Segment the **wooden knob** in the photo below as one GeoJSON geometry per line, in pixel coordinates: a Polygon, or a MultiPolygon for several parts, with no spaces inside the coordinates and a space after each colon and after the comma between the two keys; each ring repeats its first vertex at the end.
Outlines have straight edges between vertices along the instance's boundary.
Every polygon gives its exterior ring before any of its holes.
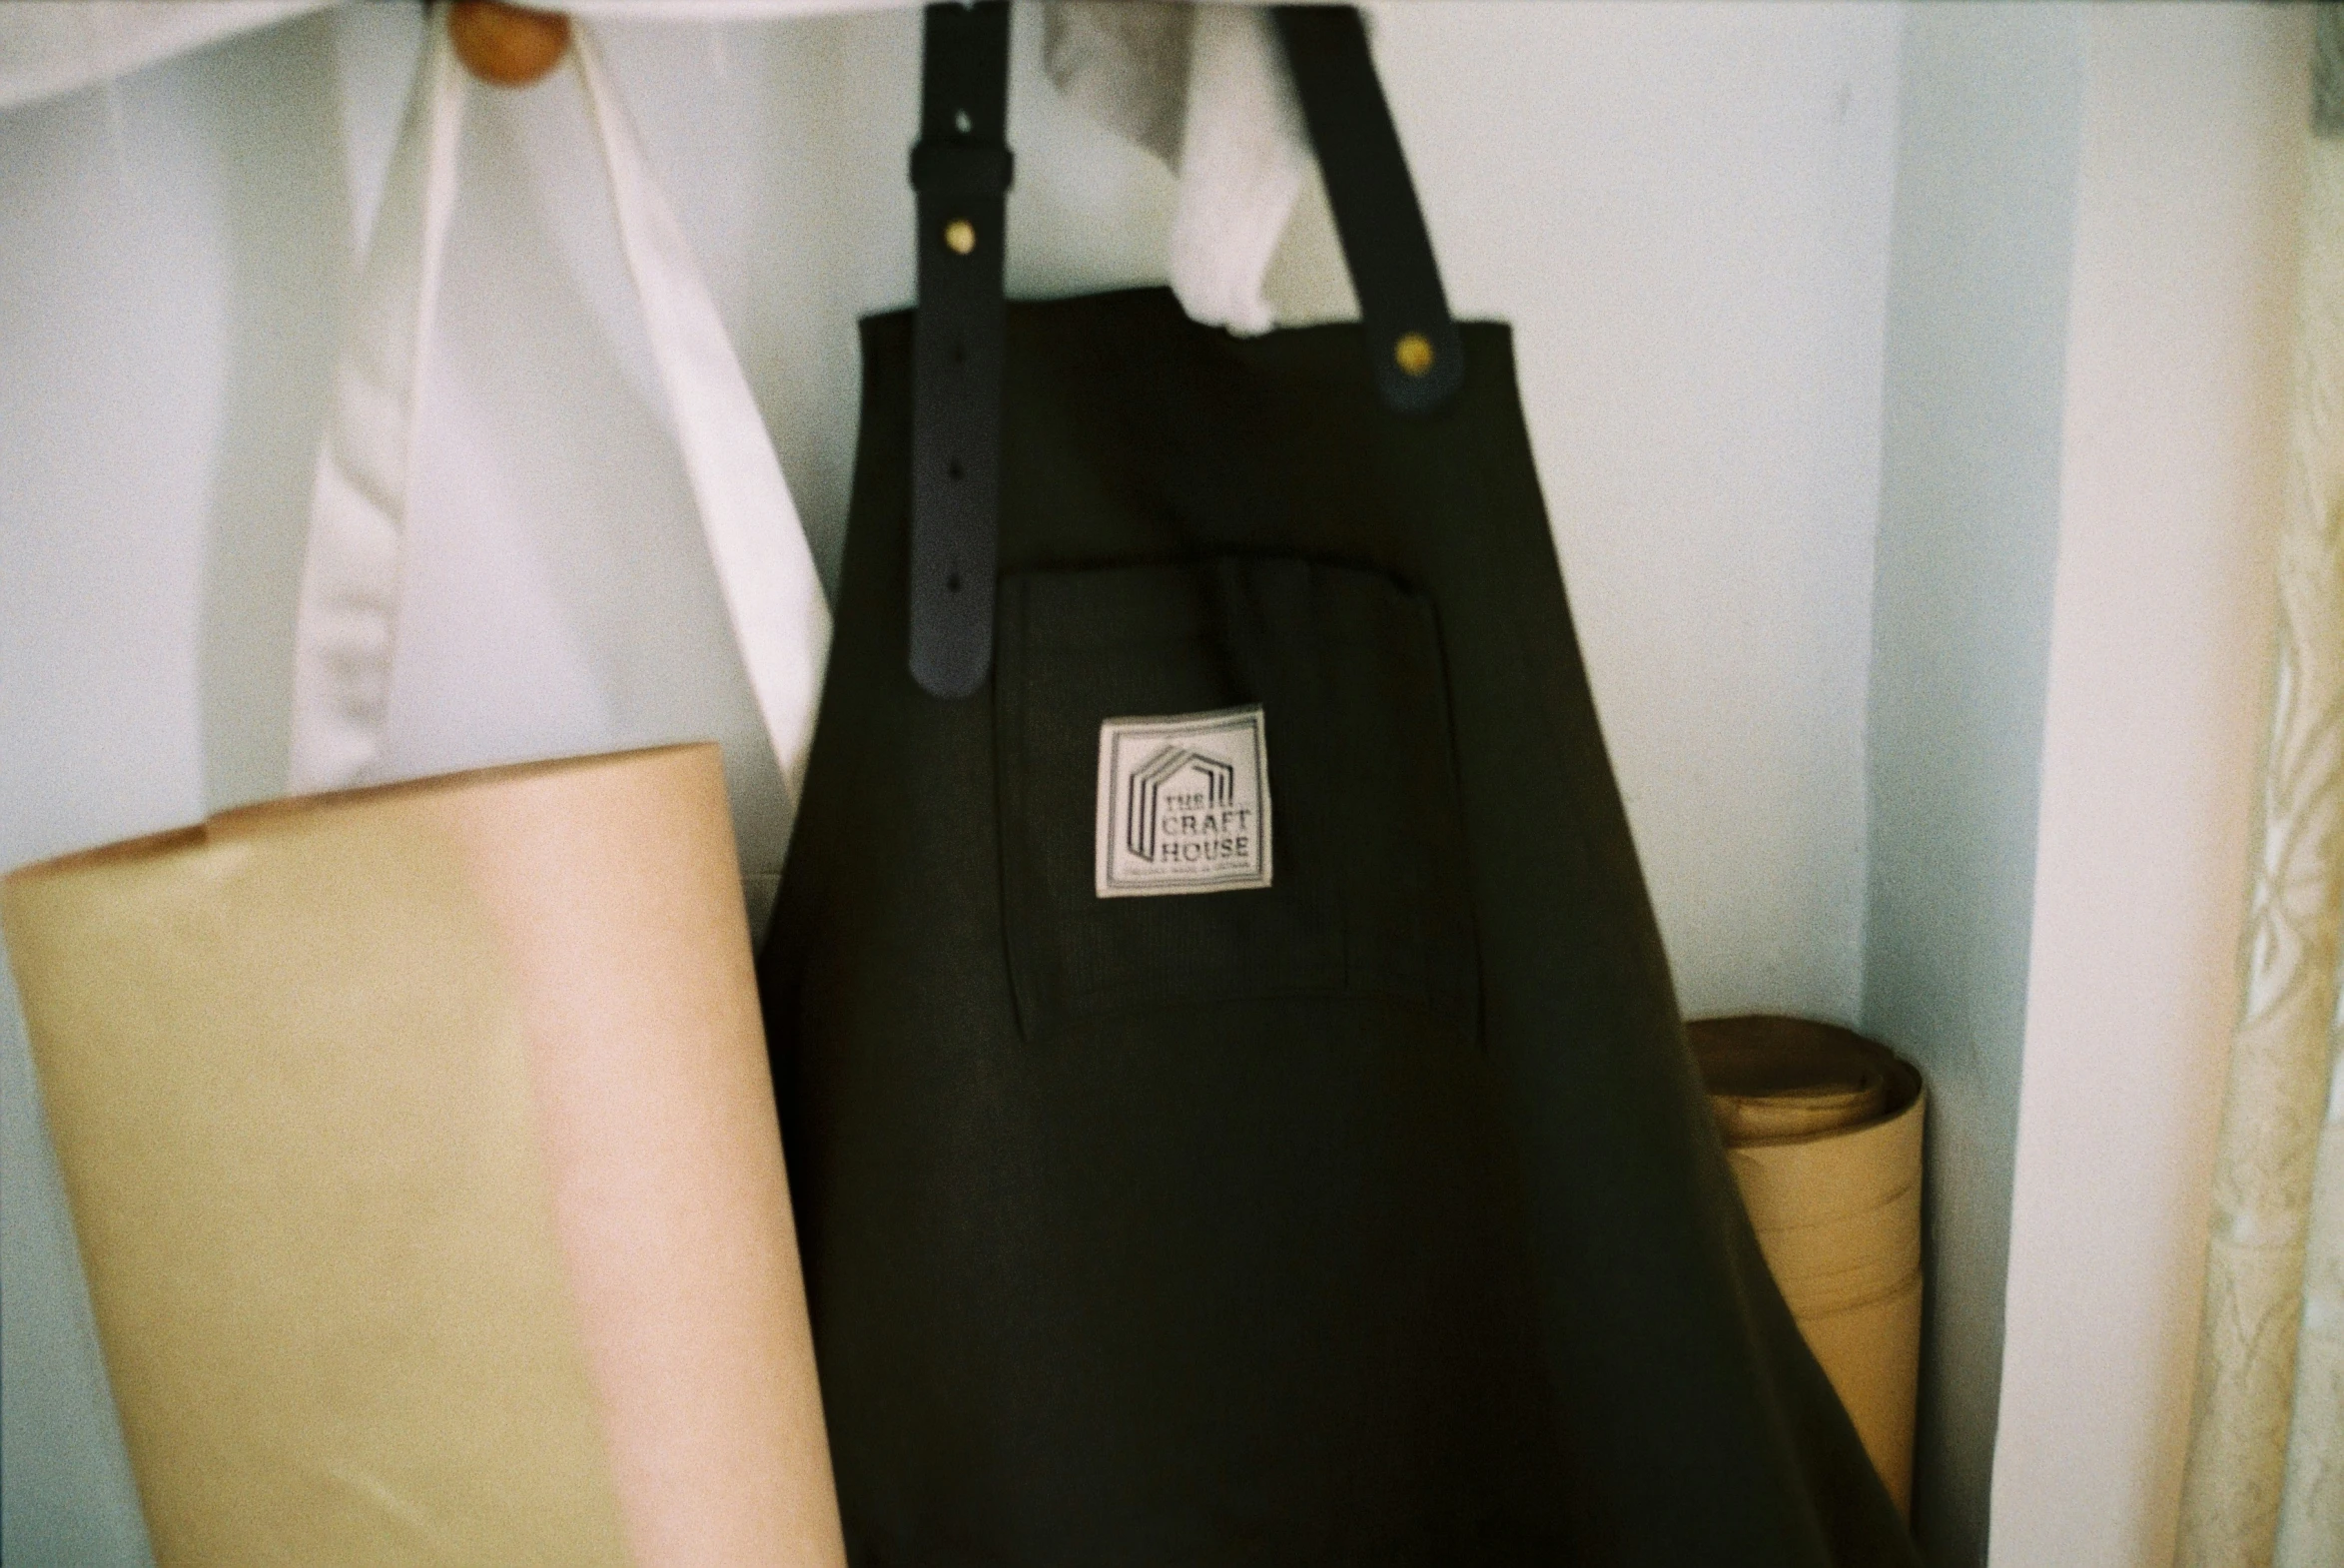
{"type": "Polygon", "coordinates": [[[447,15],[447,30],[458,58],[481,81],[501,87],[523,87],[537,82],[559,64],[569,44],[570,20],[564,13],[531,9],[497,0],[455,0],[447,15]]]}

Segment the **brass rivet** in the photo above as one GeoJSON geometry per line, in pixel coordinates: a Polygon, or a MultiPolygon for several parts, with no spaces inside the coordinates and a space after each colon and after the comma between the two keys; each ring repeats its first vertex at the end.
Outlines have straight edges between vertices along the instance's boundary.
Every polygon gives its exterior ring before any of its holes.
{"type": "Polygon", "coordinates": [[[972,253],[977,243],[977,235],[974,225],[966,219],[957,219],[948,223],[943,232],[944,244],[955,254],[966,256],[972,253]]]}
{"type": "Polygon", "coordinates": [[[1435,350],[1422,334],[1411,332],[1401,336],[1395,344],[1394,359],[1399,368],[1411,378],[1420,378],[1428,373],[1435,361],[1435,350]]]}

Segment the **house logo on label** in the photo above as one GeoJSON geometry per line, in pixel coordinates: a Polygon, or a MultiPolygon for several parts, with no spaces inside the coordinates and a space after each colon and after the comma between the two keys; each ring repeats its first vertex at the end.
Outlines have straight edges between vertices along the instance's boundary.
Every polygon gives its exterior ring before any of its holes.
{"type": "Polygon", "coordinates": [[[1168,799],[1175,808],[1201,808],[1209,818],[1218,811],[1234,812],[1235,767],[1225,760],[1182,747],[1167,745],[1133,774],[1127,806],[1127,847],[1144,861],[1157,862],[1166,813],[1162,810],[1168,799]],[[1192,786],[1183,790],[1176,786],[1192,783],[1181,775],[1194,774],[1192,786]]]}
{"type": "Polygon", "coordinates": [[[1203,714],[1109,720],[1102,724],[1094,891],[1101,897],[1206,892],[1271,885],[1269,808],[1262,708],[1254,706],[1203,714]]]}

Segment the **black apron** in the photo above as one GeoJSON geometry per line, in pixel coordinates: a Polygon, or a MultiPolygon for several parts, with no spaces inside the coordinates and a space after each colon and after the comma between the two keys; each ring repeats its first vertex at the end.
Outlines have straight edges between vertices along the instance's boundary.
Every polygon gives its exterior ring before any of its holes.
{"type": "Polygon", "coordinates": [[[1757,1254],[1697,1079],[1579,658],[1500,325],[1463,326],[1464,382],[1436,412],[1402,416],[1381,400],[1355,324],[1236,339],[1189,322],[1165,290],[1008,307],[999,445],[999,551],[990,678],[967,699],[931,697],[907,669],[914,400],[912,313],[866,322],[861,435],[834,644],[808,776],[761,977],[836,1475],[853,1562],[895,1568],[1270,1564],[1914,1564],[1909,1537],[1757,1254]],[[1191,890],[1156,896],[1101,896],[1126,871],[1191,890]]]}

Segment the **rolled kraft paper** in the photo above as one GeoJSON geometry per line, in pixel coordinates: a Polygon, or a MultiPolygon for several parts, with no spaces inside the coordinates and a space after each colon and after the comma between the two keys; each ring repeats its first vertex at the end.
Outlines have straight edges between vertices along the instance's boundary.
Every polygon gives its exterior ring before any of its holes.
{"type": "Polygon", "coordinates": [[[1781,1291],[1900,1509],[1909,1509],[1921,1320],[1921,1178],[1925,1097],[1918,1073],[1886,1048],[1843,1029],[1802,1020],[1756,1016],[1692,1022],[1687,1030],[1757,1238],[1781,1291]]]}
{"type": "Polygon", "coordinates": [[[1901,1289],[1922,1268],[1920,1184],[1924,1101],[1917,1092],[1901,1114],[1853,1128],[1755,1144],[1728,1145],[1727,1157],[1774,1275],[1795,1312],[1831,1311],[1901,1289]]]}
{"type": "Polygon", "coordinates": [[[1728,1145],[1839,1131],[1876,1122],[1920,1093],[1918,1073],[1883,1046],[1835,1026],[1787,1017],[1751,1015],[1695,1022],[1687,1027],[1714,1111],[1728,1145]]]}
{"type": "Polygon", "coordinates": [[[1803,1335],[1826,1371],[1901,1511],[1909,1512],[1914,1450],[1915,1408],[1923,1303],[1923,1280],[1918,1271],[1896,1292],[1829,1313],[1797,1313],[1803,1335]]]}
{"type": "Polygon", "coordinates": [[[189,829],[21,870],[0,883],[0,907],[113,1386],[159,1564],[839,1565],[844,1560],[718,755],[712,745],[503,769],[250,808],[189,829]]]}

